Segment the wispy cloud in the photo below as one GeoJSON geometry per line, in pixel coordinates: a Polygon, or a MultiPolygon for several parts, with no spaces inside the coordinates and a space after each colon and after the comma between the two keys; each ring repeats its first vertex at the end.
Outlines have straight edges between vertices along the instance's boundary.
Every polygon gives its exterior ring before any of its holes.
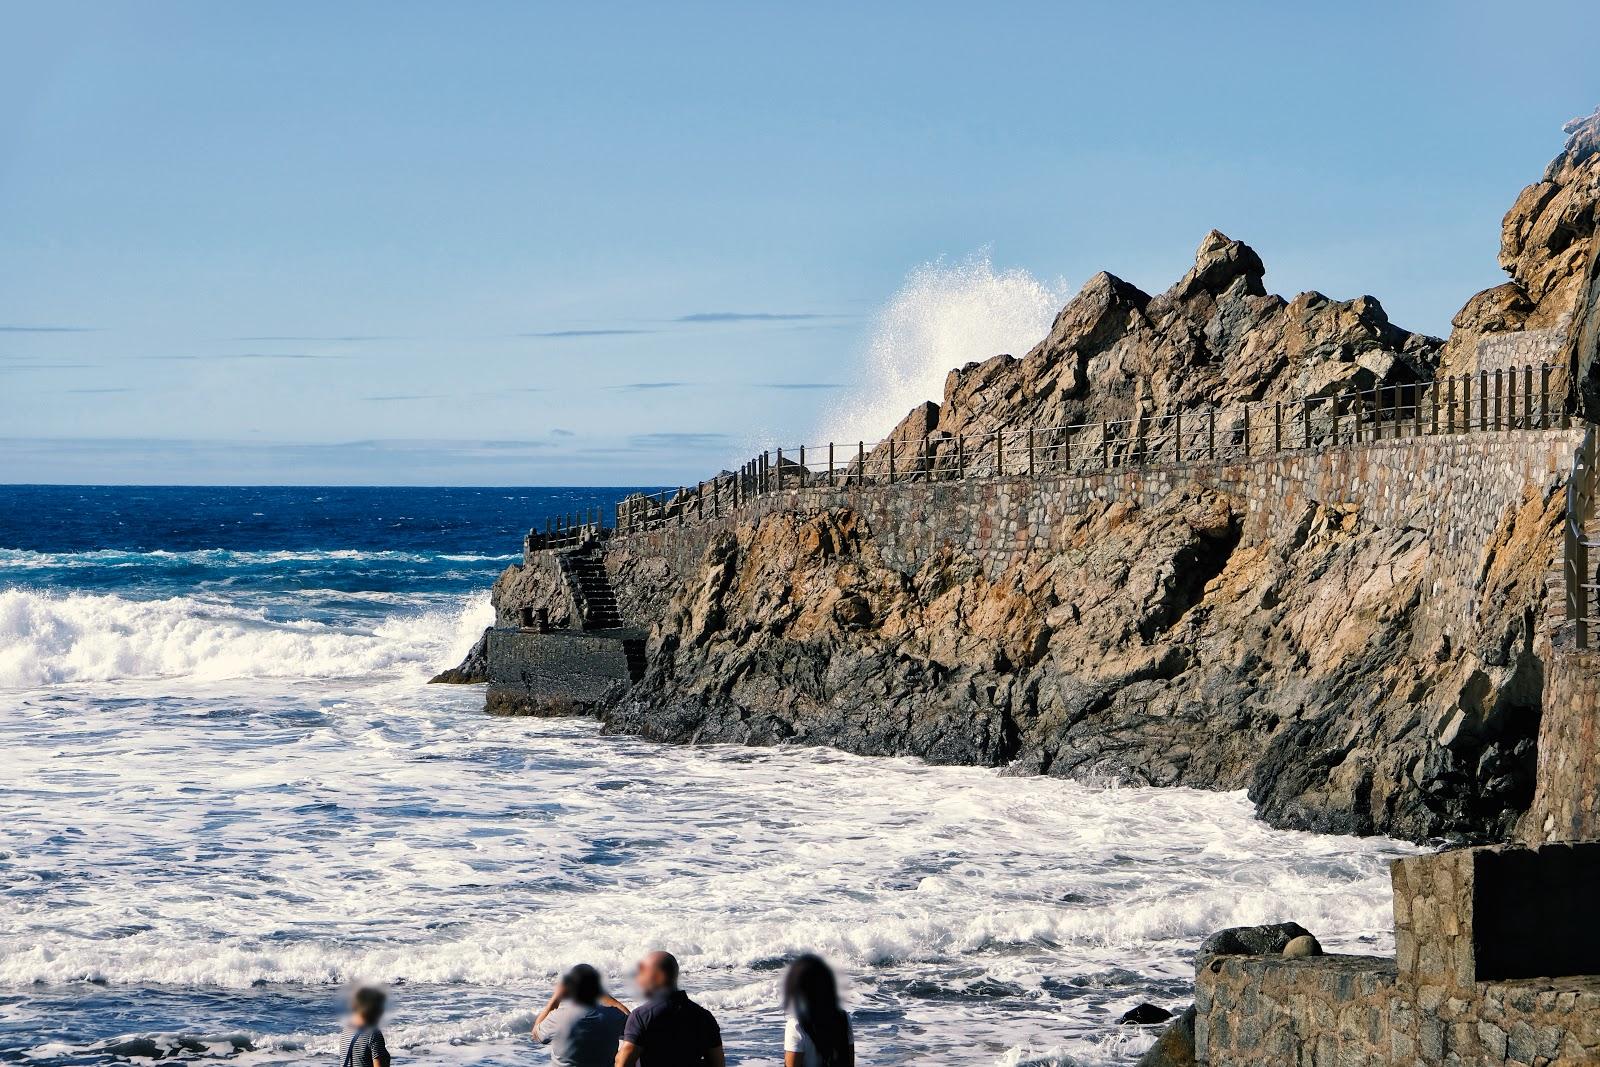
{"type": "Polygon", "coordinates": [[[398,338],[382,335],[261,335],[235,338],[235,340],[246,342],[289,343],[321,342],[330,343],[348,343],[393,340],[398,338]]]}
{"type": "Polygon", "coordinates": [[[609,387],[616,390],[631,391],[649,391],[675,389],[688,387],[691,383],[679,381],[649,381],[623,384],[609,387]]]}
{"type": "Polygon", "coordinates": [[[71,333],[96,332],[97,328],[84,326],[0,324],[0,333],[17,333],[21,334],[30,333],[71,333]]]}
{"type": "Polygon", "coordinates": [[[798,382],[796,383],[756,383],[751,387],[759,389],[793,391],[833,390],[843,388],[842,384],[834,383],[798,382]]]}
{"type": "Polygon", "coordinates": [[[563,339],[620,336],[651,334],[660,332],[652,329],[624,328],[598,328],[594,329],[573,329],[522,333],[514,336],[527,338],[550,339],[563,339]]]}
{"type": "Polygon", "coordinates": [[[630,436],[628,440],[629,447],[639,449],[661,449],[666,448],[681,449],[720,448],[726,446],[732,439],[732,435],[724,433],[704,432],[658,432],[630,436]]]}
{"type": "Polygon", "coordinates": [[[751,322],[788,322],[812,320],[835,317],[819,313],[807,312],[785,312],[781,313],[767,312],[698,312],[681,316],[674,321],[681,323],[728,323],[751,322]]]}
{"type": "Polygon", "coordinates": [[[349,358],[341,355],[309,353],[216,353],[204,355],[189,354],[148,356],[139,358],[158,361],[227,361],[250,360],[289,360],[296,361],[337,360],[349,358]]]}
{"type": "Polygon", "coordinates": [[[572,431],[560,428],[554,428],[550,430],[550,435],[554,437],[565,438],[571,438],[577,435],[572,431]]]}

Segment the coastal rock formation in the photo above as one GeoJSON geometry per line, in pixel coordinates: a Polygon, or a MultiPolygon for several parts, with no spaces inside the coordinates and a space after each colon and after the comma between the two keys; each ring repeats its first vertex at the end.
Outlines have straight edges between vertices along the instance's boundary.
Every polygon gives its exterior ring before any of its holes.
{"type": "Polygon", "coordinates": [[[652,634],[646,675],[608,715],[607,727],[669,741],[829,744],[864,754],[913,754],[933,761],[1010,767],[1013,771],[1148,784],[1250,790],[1264,818],[1276,824],[1335,832],[1492,837],[1505,833],[1531,796],[1539,682],[1532,646],[1560,512],[1559,493],[1534,494],[1500,523],[1486,573],[1491,622],[1470,647],[1445,648],[1412,625],[1424,591],[1427,540],[1415,529],[1374,526],[1352,505],[1309,503],[1293,525],[1261,541],[1241,542],[1241,502],[1215,490],[1184,486],[1149,509],[1118,502],[1086,507],[1060,535],[1071,548],[1022,553],[997,579],[962,551],[945,547],[914,573],[890,565],[858,514],[840,508],[814,514],[780,512],[714,537],[692,578],[678,586],[652,634]]]}
{"type": "MultiPolygon", "coordinates": [[[[953,370],[946,380],[942,404],[920,404],[890,434],[897,455],[948,457],[958,436],[979,441],[999,430],[1088,424],[1080,444],[1087,452],[1098,448],[1097,422],[1142,419],[1206,407],[1219,407],[1218,428],[1226,430],[1241,418],[1244,403],[1323,397],[1353,390],[1410,383],[1433,376],[1444,342],[1394,326],[1377,300],[1366,296],[1341,302],[1311,291],[1289,300],[1265,291],[1263,262],[1251,247],[1213,231],[1201,242],[1193,268],[1168,291],[1153,297],[1109,273],[1096,274],[1057,316],[1048,336],[1020,359],[1004,354],[953,370]]],[[[873,474],[887,466],[887,450],[880,447],[867,464],[873,474]]]]}
{"type": "Polygon", "coordinates": [[[488,634],[487,630],[474,644],[458,667],[446,669],[430,679],[430,684],[478,684],[488,680],[488,634]]]}
{"type": "MultiPolygon", "coordinates": [[[[1600,203],[1600,113],[1566,124],[1566,148],[1549,164],[1542,179],[1523,189],[1502,222],[1499,263],[1511,280],[1473,296],[1453,320],[1454,330],[1444,353],[1442,370],[1447,374],[1473,370],[1477,343],[1490,335],[1525,330],[1566,328],[1575,313],[1593,306],[1594,256],[1597,208],[1600,203]]],[[[1591,394],[1585,410],[1593,417],[1600,414],[1594,399],[1600,392],[1590,374],[1580,375],[1580,386],[1591,394]]]]}
{"type": "MultiPolygon", "coordinates": [[[[1078,778],[1246,790],[1272,824],[1332,832],[1491,840],[1506,837],[1531,799],[1544,665],[1541,630],[1563,508],[1561,477],[1571,445],[1551,437],[1536,460],[1496,452],[1390,453],[1389,479],[1346,497],[1335,477],[1299,482],[1288,508],[1282,481],[1249,489],[1177,479],[1163,495],[1118,496],[1102,485],[1039,527],[967,499],[966,527],[1004,550],[983,555],[961,537],[938,537],[915,503],[867,516],[848,495],[819,506],[759,507],[708,527],[705,537],[619,538],[604,562],[625,616],[651,627],[645,675],[606,709],[606,728],[674,742],[803,743],[1078,778]],[[1460,504],[1448,524],[1430,493],[1460,504]],[[1493,471],[1507,474],[1493,496],[1485,491],[1493,471]]],[[[1156,297],[1106,273],[1094,277],[1058,316],[1048,336],[1021,359],[1002,355],[950,372],[941,402],[919,405],[892,433],[898,455],[944,458],[970,438],[1023,428],[1138,418],[1216,405],[1220,430],[1247,404],[1414,382],[1458,367],[1487,335],[1587,323],[1600,114],[1580,124],[1543,183],[1524,192],[1507,216],[1502,256],[1513,280],[1468,302],[1449,344],[1394,326],[1374,299],[1268,295],[1261,260],[1251,248],[1214,231],[1201,244],[1192,270],[1156,297]]],[[[559,627],[565,608],[543,562],[532,558],[496,582],[497,619],[508,626],[532,608],[559,627]]],[[[890,462],[882,445],[864,460],[874,471],[890,462]]]]}

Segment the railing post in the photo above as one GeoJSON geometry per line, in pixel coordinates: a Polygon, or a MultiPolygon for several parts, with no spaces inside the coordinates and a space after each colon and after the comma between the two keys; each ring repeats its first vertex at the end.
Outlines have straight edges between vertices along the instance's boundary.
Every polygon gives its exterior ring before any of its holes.
{"type": "Polygon", "coordinates": [[[1182,429],[1182,412],[1180,408],[1173,414],[1174,462],[1179,464],[1183,462],[1182,429]]]}
{"type": "Polygon", "coordinates": [[[1207,410],[1207,449],[1208,459],[1214,461],[1216,457],[1215,424],[1216,410],[1213,406],[1207,410]]]}
{"type": "Polygon", "coordinates": [[[803,444],[799,449],[799,468],[800,488],[806,488],[808,479],[808,470],[806,462],[806,448],[803,444]]]}
{"type": "Polygon", "coordinates": [[[1509,430],[1517,427],[1518,421],[1516,400],[1517,396],[1517,375],[1515,367],[1506,372],[1506,415],[1505,428],[1509,430]]]}
{"type": "Polygon", "coordinates": [[[1456,399],[1456,376],[1450,376],[1446,379],[1447,403],[1447,433],[1453,435],[1455,431],[1456,399]]]}
{"type": "Polygon", "coordinates": [[[965,478],[965,463],[964,434],[958,434],[956,439],[957,443],[957,479],[961,480],[965,478]]]}
{"type": "Polygon", "coordinates": [[[1027,472],[1030,478],[1035,477],[1035,431],[1031,426],[1027,431],[1027,453],[1028,457],[1027,472]]]}
{"type": "Polygon", "coordinates": [[[1302,441],[1302,447],[1310,449],[1312,443],[1310,413],[1310,400],[1303,397],[1301,401],[1302,441]]]}
{"type": "Polygon", "coordinates": [[[828,445],[828,484],[831,489],[835,484],[835,453],[834,444],[830,441],[828,445]]]}
{"type": "Polygon", "coordinates": [[[1489,408],[1488,381],[1487,371],[1480,369],[1479,376],[1479,432],[1483,432],[1488,428],[1489,408]]]}
{"type": "Polygon", "coordinates": [[[996,477],[1004,477],[1003,445],[1003,435],[1001,429],[995,430],[995,448],[996,470],[996,477]]]}
{"type": "Polygon", "coordinates": [[[1273,441],[1273,453],[1280,453],[1283,449],[1282,426],[1282,402],[1279,400],[1274,402],[1273,441]]]}
{"type": "Polygon", "coordinates": [[[1250,406],[1247,402],[1244,406],[1243,431],[1243,455],[1247,460],[1251,454],[1250,406]]]}
{"type": "Polygon", "coordinates": [[[896,471],[895,468],[895,441],[892,437],[887,441],[888,469],[888,484],[892,486],[895,482],[896,471]]]}
{"type": "Polygon", "coordinates": [[[1523,424],[1525,429],[1533,429],[1533,410],[1532,406],[1533,372],[1532,364],[1524,365],[1523,386],[1523,424]]]}
{"type": "Polygon", "coordinates": [[[1543,364],[1541,368],[1540,377],[1540,428],[1549,428],[1549,392],[1550,368],[1548,364],[1543,364]]]}
{"type": "Polygon", "coordinates": [[[858,459],[857,486],[864,484],[865,474],[865,459],[864,442],[858,441],[858,459]]]}
{"type": "Polygon", "coordinates": [[[783,466],[783,457],[782,448],[777,448],[776,453],[775,484],[776,491],[782,492],[784,475],[783,466]]]}
{"type": "Polygon", "coordinates": [[[1493,415],[1492,430],[1499,431],[1503,426],[1503,411],[1502,406],[1503,392],[1502,369],[1497,367],[1494,372],[1493,415]]]}
{"type": "Polygon", "coordinates": [[[1102,470],[1110,470],[1110,439],[1109,420],[1102,420],[1102,431],[1101,448],[1102,470]]]}

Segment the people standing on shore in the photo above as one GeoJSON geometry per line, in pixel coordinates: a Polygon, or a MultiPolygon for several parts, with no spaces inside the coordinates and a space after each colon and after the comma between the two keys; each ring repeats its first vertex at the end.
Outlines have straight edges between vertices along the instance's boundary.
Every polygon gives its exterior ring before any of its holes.
{"type": "Polygon", "coordinates": [[[629,1009],[605,991],[599,970],[587,964],[578,964],[567,971],[536,1018],[533,1027],[533,1038],[549,1047],[553,1067],[613,1067],[629,1009]]]}
{"type": "Polygon", "coordinates": [[[783,1003],[785,1014],[784,1067],[855,1067],[853,1035],[848,1014],[841,1008],[836,977],[826,962],[816,955],[806,954],[795,959],[786,972],[783,988],[783,1003]]]}
{"type": "Polygon", "coordinates": [[[652,951],[639,962],[636,977],[639,990],[648,1000],[629,1014],[613,1067],[726,1067],[719,1025],[710,1012],[694,1002],[678,987],[679,965],[675,957],[665,951],[652,951]]]}
{"type": "Polygon", "coordinates": [[[342,1067],[390,1067],[391,1059],[382,1033],[378,1026],[386,1006],[386,995],[382,990],[371,987],[363,987],[355,990],[350,999],[349,1031],[343,1044],[342,1055],[342,1067]]]}

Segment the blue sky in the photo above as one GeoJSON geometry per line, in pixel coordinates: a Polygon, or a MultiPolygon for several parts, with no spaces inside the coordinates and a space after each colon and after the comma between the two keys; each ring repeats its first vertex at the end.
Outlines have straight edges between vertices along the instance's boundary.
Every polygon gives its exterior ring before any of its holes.
{"type": "MultiPolygon", "coordinates": [[[[0,482],[675,484],[739,459],[759,441],[811,441],[868,393],[877,317],[921,264],[982,257],[1066,293],[1101,268],[1156,290],[1176,279],[1212,226],[1256,246],[1275,290],[1377,295],[1401,325],[1440,333],[1470,292],[1495,283],[1499,217],[1560,146],[1559,124],[1600,104],[1600,5],[1455,3],[828,4],[4,3],[0,59],[0,482]]],[[[1033,341],[1011,333],[948,336],[919,357],[945,365],[994,353],[962,347],[1033,341]]]]}

